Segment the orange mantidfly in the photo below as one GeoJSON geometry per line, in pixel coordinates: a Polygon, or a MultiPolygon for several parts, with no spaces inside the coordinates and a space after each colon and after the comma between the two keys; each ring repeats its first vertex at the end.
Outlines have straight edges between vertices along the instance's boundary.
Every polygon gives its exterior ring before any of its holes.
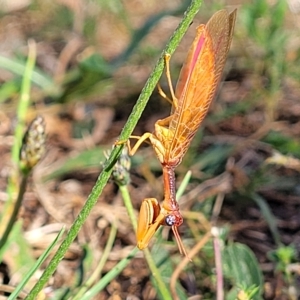
{"type": "MultiPolygon", "coordinates": [[[[166,73],[172,98],[172,107],[170,116],[155,123],[155,129],[153,133],[145,133],[141,137],[131,136],[138,139],[134,147],[129,151],[132,156],[144,140],[149,139],[162,166],[163,170],[164,192],[164,199],[161,206],[155,198],[148,198],[143,200],[140,211],[137,233],[137,247],[143,249],[147,247],[150,240],[161,224],[171,226],[181,254],[187,255],[177,228],[182,224],[183,220],[176,197],[174,169],[179,165],[200,125],[207,113],[210,105],[215,95],[222,73],[231,42],[236,16],[236,10],[230,13],[225,10],[220,10],[213,15],[206,25],[200,25],[197,29],[197,33],[182,69],[174,92],[171,81],[169,63],[170,55],[165,55],[166,67],[166,73]]],[[[163,97],[167,98],[162,92],[163,97]]]]}

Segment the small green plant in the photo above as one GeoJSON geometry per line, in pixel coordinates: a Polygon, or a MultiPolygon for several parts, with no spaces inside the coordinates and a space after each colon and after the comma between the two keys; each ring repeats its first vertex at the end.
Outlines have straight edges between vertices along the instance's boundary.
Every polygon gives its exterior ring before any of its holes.
{"type": "MultiPolygon", "coordinates": [[[[297,262],[297,251],[295,247],[296,246],[292,244],[287,246],[282,245],[275,250],[268,253],[268,258],[276,264],[276,267],[275,272],[279,274],[283,274],[283,277],[287,287],[291,287],[296,285],[296,284],[293,272],[291,270],[290,265],[297,262]]],[[[287,291],[290,289],[288,288],[285,290],[287,291]]]]}

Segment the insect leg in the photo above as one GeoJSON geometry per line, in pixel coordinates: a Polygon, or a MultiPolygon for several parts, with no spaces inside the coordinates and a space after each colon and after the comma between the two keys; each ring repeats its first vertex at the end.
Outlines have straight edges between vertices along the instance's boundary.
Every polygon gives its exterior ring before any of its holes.
{"type": "Polygon", "coordinates": [[[165,54],[164,59],[165,59],[166,71],[166,75],[172,98],[172,104],[176,110],[177,106],[178,108],[177,98],[176,98],[172,83],[170,69],[170,61],[171,55],[169,54],[165,54]]]}
{"type": "Polygon", "coordinates": [[[127,141],[122,141],[118,140],[114,143],[115,147],[117,145],[121,145],[126,143],[127,147],[128,147],[129,155],[132,156],[134,155],[142,143],[146,141],[152,134],[150,133],[145,133],[141,136],[130,136],[129,138],[127,141]],[[134,147],[131,147],[129,139],[133,139],[137,139],[138,140],[134,147]]]}
{"type": "Polygon", "coordinates": [[[159,83],[157,85],[159,95],[166,100],[171,104],[173,105],[173,100],[168,97],[162,89],[159,83]]]}
{"type": "Polygon", "coordinates": [[[146,141],[151,135],[152,137],[152,133],[146,132],[148,133],[145,133],[141,136],[130,136],[130,138],[133,138],[138,140],[134,146],[132,148],[128,139],[127,143],[127,146],[129,151],[129,155],[132,156],[134,155],[142,143],[146,141]]]}

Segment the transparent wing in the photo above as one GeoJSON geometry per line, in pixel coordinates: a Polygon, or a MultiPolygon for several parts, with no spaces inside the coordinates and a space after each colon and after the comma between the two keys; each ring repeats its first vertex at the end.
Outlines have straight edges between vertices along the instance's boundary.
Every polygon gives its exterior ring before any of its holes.
{"type": "Polygon", "coordinates": [[[214,96],[219,83],[231,42],[236,13],[236,10],[229,15],[226,10],[221,10],[213,15],[206,25],[200,25],[197,30],[197,35],[189,52],[185,63],[180,74],[175,93],[178,103],[177,109],[174,110],[169,126],[168,137],[166,137],[167,142],[165,145],[166,149],[165,162],[170,163],[176,162],[178,165],[185,154],[193,137],[207,113],[210,104],[214,96]]]}

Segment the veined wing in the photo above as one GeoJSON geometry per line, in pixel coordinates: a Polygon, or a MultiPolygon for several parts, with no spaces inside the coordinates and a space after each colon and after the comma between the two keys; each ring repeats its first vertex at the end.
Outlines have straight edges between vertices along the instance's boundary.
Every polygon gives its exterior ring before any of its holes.
{"type": "Polygon", "coordinates": [[[215,94],[218,84],[220,80],[230,45],[236,16],[236,10],[230,14],[225,10],[221,10],[213,15],[206,25],[200,25],[197,30],[197,35],[188,54],[186,61],[182,68],[176,88],[175,94],[178,102],[178,106],[175,110],[172,116],[169,127],[169,134],[172,134],[171,142],[166,145],[165,163],[177,161],[179,163],[189,147],[191,141],[200,125],[207,113],[210,104],[215,94]]]}

